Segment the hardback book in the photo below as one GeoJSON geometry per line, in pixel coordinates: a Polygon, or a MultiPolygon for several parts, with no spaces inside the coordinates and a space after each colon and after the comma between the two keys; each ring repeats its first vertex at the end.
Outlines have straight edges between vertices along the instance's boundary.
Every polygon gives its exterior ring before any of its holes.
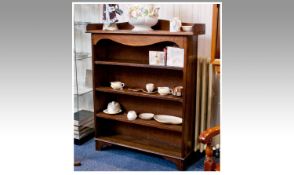
{"type": "Polygon", "coordinates": [[[184,49],[175,47],[167,47],[167,64],[166,64],[167,66],[184,67],[184,49]]]}
{"type": "Polygon", "coordinates": [[[80,126],[84,125],[89,122],[93,120],[95,120],[91,117],[90,117],[85,120],[80,121],[78,120],[74,120],[74,126],[80,126]]]}
{"type": "Polygon", "coordinates": [[[75,119],[74,123],[74,127],[75,126],[79,127],[84,125],[90,122],[93,122],[95,120],[92,118],[90,118],[87,120],[81,121],[83,122],[77,121],[75,119]]]}
{"type": "Polygon", "coordinates": [[[94,129],[95,128],[90,127],[86,127],[81,130],[76,131],[75,129],[74,134],[81,135],[85,133],[88,133],[90,131],[94,129]]]}
{"type": "Polygon", "coordinates": [[[74,134],[78,136],[79,136],[90,133],[95,129],[93,128],[87,128],[85,129],[81,132],[75,131],[74,134]]]}
{"type": "Polygon", "coordinates": [[[164,66],[165,64],[165,55],[164,51],[149,51],[149,65],[155,65],[164,66]]]}
{"type": "Polygon", "coordinates": [[[87,127],[95,128],[94,127],[94,121],[92,121],[94,120],[90,121],[82,125],[78,126],[74,126],[74,131],[80,131],[87,127]]]}
{"type": "Polygon", "coordinates": [[[74,137],[76,139],[83,139],[81,138],[85,137],[90,134],[94,132],[94,130],[95,129],[91,128],[89,129],[85,132],[81,134],[76,134],[75,132],[74,137]]]}
{"type": "Polygon", "coordinates": [[[76,126],[80,126],[90,121],[93,121],[94,120],[94,116],[93,112],[84,110],[83,110],[76,112],[74,115],[74,125],[76,126]]]}

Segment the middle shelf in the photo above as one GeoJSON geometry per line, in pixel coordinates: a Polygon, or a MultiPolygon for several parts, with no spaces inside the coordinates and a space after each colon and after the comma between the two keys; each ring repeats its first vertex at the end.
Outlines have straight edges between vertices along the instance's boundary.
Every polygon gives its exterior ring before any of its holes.
{"type": "Polygon", "coordinates": [[[114,120],[122,122],[134,124],[151,127],[167,130],[172,131],[181,132],[182,130],[182,125],[177,125],[163,124],[156,121],[152,119],[153,120],[145,120],[138,118],[132,121],[127,119],[127,115],[122,113],[123,114],[118,114],[114,115],[106,114],[102,112],[100,112],[96,114],[96,117],[110,120],[114,120]]]}
{"type": "Polygon", "coordinates": [[[141,92],[136,92],[126,89],[128,88],[121,90],[115,90],[110,87],[96,87],[96,91],[100,92],[104,92],[118,94],[123,94],[132,96],[143,97],[159,99],[165,100],[174,101],[178,102],[183,103],[183,99],[184,98],[171,95],[161,95],[157,93],[152,94],[141,92]]]}
{"type": "Polygon", "coordinates": [[[113,60],[106,61],[103,60],[95,61],[95,64],[98,65],[120,66],[133,67],[146,68],[155,69],[170,70],[183,71],[183,68],[181,67],[168,66],[150,65],[145,63],[139,63],[135,61],[128,60],[126,63],[125,60],[119,59],[111,59],[113,60]]]}

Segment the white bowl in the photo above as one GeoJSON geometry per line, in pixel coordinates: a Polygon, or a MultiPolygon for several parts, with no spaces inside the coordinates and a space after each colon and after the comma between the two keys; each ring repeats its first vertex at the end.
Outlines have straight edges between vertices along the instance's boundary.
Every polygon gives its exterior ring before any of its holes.
{"type": "Polygon", "coordinates": [[[182,26],[182,30],[186,32],[191,32],[192,30],[192,26],[182,26]]]}
{"type": "Polygon", "coordinates": [[[133,31],[151,31],[154,29],[150,28],[155,25],[158,21],[159,7],[157,7],[153,4],[135,4],[130,6],[128,11],[129,17],[129,23],[134,26],[133,31]]]}
{"type": "Polygon", "coordinates": [[[143,16],[145,17],[129,18],[129,23],[134,26],[133,31],[151,31],[154,29],[150,28],[155,25],[158,21],[158,18],[157,17],[153,17],[143,16]]]}
{"type": "Polygon", "coordinates": [[[149,120],[153,118],[154,116],[154,114],[152,113],[141,113],[140,115],[139,113],[139,118],[146,120],[149,120]]]}

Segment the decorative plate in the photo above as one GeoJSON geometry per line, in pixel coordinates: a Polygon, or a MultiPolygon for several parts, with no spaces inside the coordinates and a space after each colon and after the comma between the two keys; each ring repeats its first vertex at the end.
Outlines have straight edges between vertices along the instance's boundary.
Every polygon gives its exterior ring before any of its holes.
{"type": "Polygon", "coordinates": [[[118,114],[118,113],[122,112],[121,108],[118,112],[114,113],[109,113],[107,109],[106,109],[102,111],[105,112],[103,113],[114,115],[114,114],[118,114]]]}
{"type": "Polygon", "coordinates": [[[182,118],[174,116],[168,115],[155,115],[154,118],[155,120],[161,123],[172,124],[182,124],[182,118]]]}
{"type": "Polygon", "coordinates": [[[152,113],[141,113],[140,115],[139,113],[139,118],[146,120],[149,120],[153,118],[154,116],[154,114],[152,113]]]}

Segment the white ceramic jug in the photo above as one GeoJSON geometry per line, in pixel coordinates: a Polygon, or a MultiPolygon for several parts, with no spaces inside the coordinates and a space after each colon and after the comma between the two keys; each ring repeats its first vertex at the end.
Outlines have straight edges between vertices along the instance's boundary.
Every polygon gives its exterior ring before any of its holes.
{"type": "Polygon", "coordinates": [[[177,32],[181,31],[181,20],[177,17],[173,18],[170,22],[170,32],[177,32]]]}

